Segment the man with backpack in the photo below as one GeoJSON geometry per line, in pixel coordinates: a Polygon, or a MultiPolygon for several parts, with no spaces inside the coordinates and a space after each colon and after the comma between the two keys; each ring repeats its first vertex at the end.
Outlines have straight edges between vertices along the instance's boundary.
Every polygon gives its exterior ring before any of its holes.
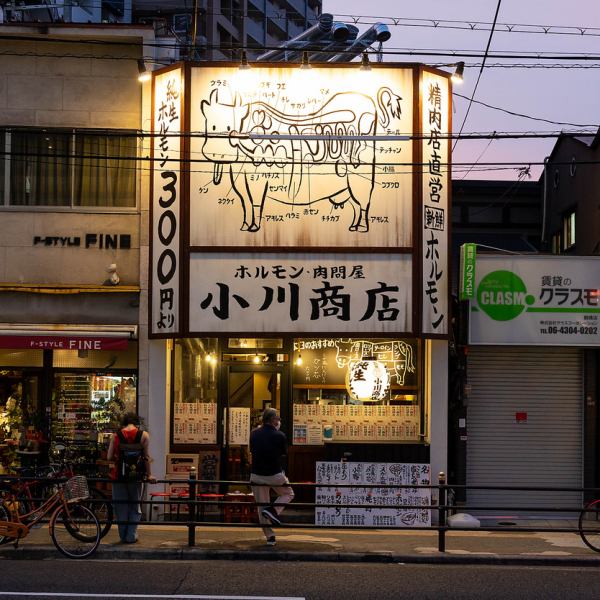
{"type": "Polygon", "coordinates": [[[140,504],[142,491],[142,484],[145,480],[151,483],[156,481],[151,474],[149,451],[149,433],[140,431],[140,418],[134,413],[126,413],[121,419],[121,427],[111,439],[108,451],[108,460],[113,462],[110,476],[113,481],[112,486],[112,496],[114,507],[114,511],[118,525],[119,536],[122,543],[134,543],[138,541],[137,534],[137,529],[142,513],[140,504]]]}

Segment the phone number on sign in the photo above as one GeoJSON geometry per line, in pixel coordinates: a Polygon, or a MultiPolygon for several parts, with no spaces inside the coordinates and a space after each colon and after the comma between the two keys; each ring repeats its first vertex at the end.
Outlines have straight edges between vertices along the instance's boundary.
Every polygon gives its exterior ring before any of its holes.
{"type": "Polygon", "coordinates": [[[598,327],[574,326],[564,326],[558,327],[554,326],[550,326],[544,329],[540,329],[542,334],[573,334],[594,335],[598,335],[598,327]]]}

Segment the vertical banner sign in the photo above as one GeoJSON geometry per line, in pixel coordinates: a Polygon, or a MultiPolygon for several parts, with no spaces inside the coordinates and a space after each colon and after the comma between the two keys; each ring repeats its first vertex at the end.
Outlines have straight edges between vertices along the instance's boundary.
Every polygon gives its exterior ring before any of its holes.
{"type": "Polygon", "coordinates": [[[450,214],[448,210],[449,172],[449,141],[446,136],[449,132],[449,82],[447,78],[430,72],[422,72],[422,85],[423,177],[422,181],[423,199],[422,232],[422,297],[423,315],[422,328],[423,334],[448,334],[448,227],[450,214]]]}
{"type": "Polygon", "coordinates": [[[153,121],[153,168],[151,278],[152,278],[150,335],[178,335],[180,328],[179,302],[180,298],[180,242],[181,228],[180,167],[182,115],[182,69],[178,68],[155,77],[153,105],[154,116],[153,121]]]}
{"type": "Polygon", "coordinates": [[[460,249],[460,276],[459,299],[462,300],[468,300],[474,298],[475,269],[476,257],[476,244],[472,243],[464,243],[460,249]]]}

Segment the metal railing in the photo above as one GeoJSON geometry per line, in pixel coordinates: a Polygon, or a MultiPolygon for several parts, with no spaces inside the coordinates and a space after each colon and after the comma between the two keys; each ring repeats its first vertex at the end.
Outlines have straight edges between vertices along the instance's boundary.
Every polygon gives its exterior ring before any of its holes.
{"type": "MultiPolygon", "coordinates": [[[[538,513],[572,513],[577,520],[585,505],[569,506],[547,506],[499,505],[487,506],[462,504],[458,507],[450,499],[457,490],[483,490],[505,492],[533,492],[544,493],[563,492],[600,497],[600,488],[539,487],[529,486],[472,486],[447,484],[445,473],[439,473],[437,484],[423,485],[318,483],[314,482],[290,482],[290,486],[295,489],[333,488],[338,491],[345,488],[356,489],[430,490],[430,503],[422,504],[391,503],[387,504],[352,504],[313,502],[292,502],[286,506],[290,509],[305,509],[310,512],[325,508],[333,508],[340,512],[346,509],[393,509],[399,511],[429,511],[430,523],[422,526],[402,524],[385,527],[378,525],[368,526],[304,523],[285,523],[282,527],[289,528],[429,530],[437,532],[439,552],[446,552],[446,536],[449,531],[472,531],[473,527],[450,526],[448,522],[449,515],[458,509],[462,512],[516,511],[538,513]]],[[[222,491],[238,488],[262,487],[248,481],[198,480],[193,469],[187,479],[174,479],[168,478],[157,480],[156,484],[178,485],[186,490],[175,493],[163,492],[149,492],[140,502],[142,507],[150,507],[149,518],[143,522],[147,525],[177,525],[188,528],[188,546],[195,546],[197,526],[261,527],[260,523],[254,519],[261,507],[270,506],[270,503],[258,503],[246,496],[242,500],[239,492],[216,493],[211,491],[217,488],[222,491]],[[152,506],[163,507],[163,521],[152,519],[152,506]],[[209,511],[216,512],[217,520],[204,519],[209,511]],[[167,521],[164,516],[168,511],[170,517],[167,521]],[[178,518],[173,519],[174,512],[178,518]],[[232,521],[239,518],[239,522],[232,521]]],[[[0,494],[11,488],[16,489],[26,481],[42,488],[62,483],[60,479],[1,475],[0,480],[0,494]]],[[[476,529],[484,531],[526,531],[541,532],[545,531],[579,533],[578,527],[518,526],[514,524],[502,525],[481,525],[476,529]]],[[[115,482],[106,478],[87,478],[91,487],[115,482]]],[[[103,500],[91,498],[86,501],[92,504],[103,500]]],[[[30,496],[27,500],[34,502],[41,499],[30,496]]],[[[107,497],[113,505],[120,503],[107,497]]],[[[131,522],[114,520],[114,524],[131,522]]]]}

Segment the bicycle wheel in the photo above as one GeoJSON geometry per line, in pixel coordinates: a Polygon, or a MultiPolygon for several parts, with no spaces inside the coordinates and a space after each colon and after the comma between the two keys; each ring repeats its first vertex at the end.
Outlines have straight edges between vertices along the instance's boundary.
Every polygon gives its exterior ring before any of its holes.
{"type": "Polygon", "coordinates": [[[586,545],[596,552],[600,552],[600,500],[596,500],[589,503],[581,512],[579,518],[579,532],[582,539],[586,545]]]}
{"type": "MultiPolygon", "coordinates": [[[[0,521],[10,521],[10,515],[8,509],[2,504],[0,504],[0,521]]],[[[7,536],[0,536],[0,545],[8,543],[15,540],[7,536]]]]}
{"type": "Polygon", "coordinates": [[[50,535],[55,546],[62,554],[70,558],[86,558],[95,552],[100,542],[100,526],[94,513],[87,507],[81,504],[72,504],[67,507],[61,505],[54,513],[50,522],[50,535]]]}
{"type": "Polygon", "coordinates": [[[103,538],[110,531],[113,520],[113,508],[111,502],[103,492],[94,488],[90,488],[90,500],[82,502],[96,515],[100,525],[100,537],[103,538]]]}

